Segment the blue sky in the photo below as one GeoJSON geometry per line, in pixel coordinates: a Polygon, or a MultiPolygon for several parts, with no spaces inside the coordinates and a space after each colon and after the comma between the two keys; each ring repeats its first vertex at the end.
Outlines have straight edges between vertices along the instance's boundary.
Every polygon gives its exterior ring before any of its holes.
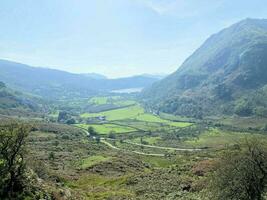
{"type": "Polygon", "coordinates": [[[104,74],[110,77],[118,77],[146,73],[170,73],[176,70],[184,60],[212,34],[244,18],[267,18],[267,4],[265,0],[137,0],[36,0],[0,0],[0,58],[16,61],[36,66],[50,67],[77,73],[84,73],[95,72],[104,74]]]}

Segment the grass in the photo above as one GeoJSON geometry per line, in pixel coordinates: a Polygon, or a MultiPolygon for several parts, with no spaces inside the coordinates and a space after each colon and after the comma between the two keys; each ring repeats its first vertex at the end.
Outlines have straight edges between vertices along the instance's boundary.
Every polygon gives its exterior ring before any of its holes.
{"type": "Polygon", "coordinates": [[[106,116],[107,120],[110,121],[122,120],[124,119],[135,118],[135,117],[144,113],[144,109],[140,106],[138,105],[134,105],[136,106],[125,107],[127,108],[122,108],[114,110],[107,111],[98,113],[85,113],[81,115],[82,118],[86,118],[102,116],[106,116]]]}
{"type": "Polygon", "coordinates": [[[159,168],[167,168],[173,165],[174,163],[175,165],[175,161],[170,160],[165,158],[159,157],[144,157],[143,160],[147,163],[148,163],[154,167],[159,168]]]}
{"type": "Polygon", "coordinates": [[[90,99],[89,102],[91,104],[100,105],[107,104],[108,103],[108,99],[112,97],[94,97],[90,99]]]}
{"type": "MultiPolygon", "coordinates": [[[[142,137],[142,140],[146,142],[150,145],[155,145],[158,141],[159,139],[160,141],[161,137],[154,137],[144,136],[146,137],[142,137]]],[[[141,138],[139,137],[135,138],[131,141],[135,143],[140,143],[141,142],[141,138]]]]}
{"type": "Polygon", "coordinates": [[[54,112],[48,115],[48,116],[53,118],[57,118],[59,114],[59,111],[54,111],[54,112]]]}
{"type": "Polygon", "coordinates": [[[108,121],[115,121],[128,119],[132,119],[145,122],[160,123],[164,125],[183,128],[181,127],[187,127],[192,125],[192,123],[184,122],[175,122],[163,119],[157,116],[151,114],[145,113],[144,114],[144,109],[139,105],[135,105],[133,106],[129,106],[129,107],[112,110],[98,113],[85,113],[80,116],[83,118],[88,118],[92,117],[105,116],[108,121]]]}
{"type": "Polygon", "coordinates": [[[234,144],[238,143],[244,139],[247,138],[255,136],[264,140],[267,140],[267,137],[263,135],[257,134],[252,134],[244,132],[238,132],[224,131],[217,129],[213,128],[199,136],[199,137],[194,139],[185,141],[184,144],[186,144],[195,147],[203,147],[218,148],[222,148],[228,145],[234,144]]]}
{"type": "Polygon", "coordinates": [[[85,124],[77,124],[76,126],[81,128],[88,129],[89,126],[93,127],[99,134],[107,135],[108,134],[111,132],[118,133],[127,133],[136,131],[136,129],[130,127],[124,126],[113,124],[89,124],[91,125],[85,124]]]}
{"type": "Polygon", "coordinates": [[[45,138],[43,139],[48,138],[56,138],[56,134],[54,133],[48,132],[34,131],[35,132],[31,132],[30,137],[35,137],[40,139],[45,138]]]}
{"type": "Polygon", "coordinates": [[[99,164],[99,163],[107,161],[111,159],[110,157],[105,157],[98,155],[100,156],[92,156],[82,160],[80,166],[81,169],[85,169],[97,164],[99,164]]]}
{"type": "Polygon", "coordinates": [[[136,102],[132,100],[122,100],[115,102],[115,105],[122,106],[128,106],[136,104],[136,102]]]}
{"type": "Polygon", "coordinates": [[[195,119],[186,117],[180,116],[178,116],[171,114],[161,112],[160,111],[159,116],[163,119],[174,121],[195,121],[193,120],[195,119]]]}
{"type": "Polygon", "coordinates": [[[139,115],[134,119],[146,122],[152,122],[165,124],[169,126],[180,127],[187,127],[192,125],[192,123],[184,122],[175,122],[163,119],[157,116],[150,114],[145,113],[140,115],[139,115]]]}
{"type": "Polygon", "coordinates": [[[124,100],[122,97],[118,96],[103,96],[101,97],[92,97],[89,101],[90,104],[99,105],[112,104],[120,106],[129,106],[135,104],[136,104],[136,102],[132,100],[124,100]]]}
{"type": "Polygon", "coordinates": [[[265,118],[248,117],[244,118],[238,117],[230,117],[228,118],[222,119],[221,118],[219,122],[225,125],[232,126],[240,128],[242,128],[246,129],[250,127],[255,128],[261,129],[262,128],[267,124],[267,119],[265,118]]]}
{"type": "Polygon", "coordinates": [[[74,189],[78,188],[81,194],[85,195],[85,199],[92,200],[92,199],[97,200],[102,200],[110,198],[112,196],[117,197],[113,199],[115,199],[119,197],[123,199],[131,199],[134,195],[132,192],[124,188],[123,187],[127,180],[128,176],[116,177],[108,177],[94,174],[90,174],[82,177],[76,181],[67,182],[66,185],[71,188],[74,189]]]}

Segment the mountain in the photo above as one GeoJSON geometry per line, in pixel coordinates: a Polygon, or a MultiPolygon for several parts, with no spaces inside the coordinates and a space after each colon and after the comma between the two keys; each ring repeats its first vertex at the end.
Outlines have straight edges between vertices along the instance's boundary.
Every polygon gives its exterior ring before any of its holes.
{"type": "Polygon", "coordinates": [[[146,77],[159,79],[159,80],[164,78],[167,77],[167,74],[143,74],[142,76],[146,77]]]}
{"type": "Polygon", "coordinates": [[[4,82],[9,86],[18,90],[29,93],[52,99],[66,98],[79,97],[86,97],[100,93],[107,92],[114,90],[126,89],[130,88],[145,87],[150,85],[159,79],[156,78],[141,76],[137,76],[125,78],[115,79],[106,79],[92,78],[92,76],[81,74],[75,74],[63,71],[51,69],[30,66],[23,64],[18,63],[5,60],[0,60],[0,81],[4,82]]]}
{"type": "Polygon", "coordinates": [[[35,97],[27,95],[17,91],[15,91],[7,87],[6,86],[3,82],[0,82],[0,114],[6,115],[10,115],[23,116],[35,115],[35,117],[42,108],[41,104],[40,103],[41,101],[35,97]]]}
{"type": "Polygon", "coordinates": [[[88,73],[84,74],[80,74],[90,78],[97,79],[107,79],[107,77],[101,74],[95,73],[88,73]]]}
{"type": "Polygon", "coordinates": [[[244,116],[257,114],[262,115],[267,115],[267,101],[265,97],[267,97],[267,19],[246,19],[223,30],[207,39],[202,46],[193,53],[181,66],[177,71],[164,79],[154,84],[145,90],[142,95],[146,100],[146,104],[156,109],[166,112],[189,116],[200,117],[204,115],[218,115],[225,114],[229,115],[236,114],[244,116]]]}

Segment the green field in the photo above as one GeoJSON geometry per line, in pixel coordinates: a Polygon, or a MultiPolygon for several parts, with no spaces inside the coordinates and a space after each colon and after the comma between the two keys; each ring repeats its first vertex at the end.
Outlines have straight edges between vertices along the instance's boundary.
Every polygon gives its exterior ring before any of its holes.
{"type": "Polygon", "coordinates": [[[184,122],[175,122],[163,119],[157,116],[150,114],[145,113],[140,115],[139,115],[134,119],[146,122],[150,122],[166,124],[167,125],[177,127],[186,127],[192,125],[192,123],[184,122]]]}
{"type": "MultiPolygon", "coordinates": [[[[146,142],[150,145],[155,145],[158,141],[159,139],[160,141],[161,137],[154,137],[144,136],[143,138],[142,136],[142,140],[146,142]]],[[[138,138],[139,137],[135,138],[131,141],[133,142],[136,143],[141,143],[141,138],[140,137],[138,138]]]]}
{"type": "Polygon", "coordinates": [[[116,102],[115,105],[122,106],[123,107],[124,106],[128,106],[136,104],[136,101],[130,100],[120,100],[116,102]]]}
{"type": "Polygon", "coordinates": [[[86,118],[102,116],[106,116],[107,120],[110,121],[120,120],[134,118],[144,113],[144,109],[140,106],[138,105],[134,105],[136,106],[131,106],[129,107],[112,110],[98,113],[85,113],[81,115],[82,118],[86,118]]]}
{"type": "Polygon", "coordinates": [[[136,101],[125,99],[121,98],[123,97],[117,96],[101,96],[99,97],[93,97],[90,99],[89,100],[89,104],[98,105],[113,104],[119,106],[128,106],[136,104],[136,101]]]}
{"type": "Polygon", "coordinates": [[[119,133],[127,133],[136,131],[136,129],[130,127],[124,126],[113,124],[92,124],[88,125],[86,124],[77,124],[76,126],[81,128],[88,129],[88,127],[93,127],[99,134],[106,135],[110,133],[110,132],[119,133]]]}
{"type": "Polygon", "coordinates": [[[174,122],[169,120],[163,119],[157,116],[151,114],[145,113],[143,108],[139,105],[135,105],[133,106],[129,106],[129,107],[112,110],[98,113],[85,113],[80,116],[83,118],[88,118],[92,117],[105,116],[108,121],[116,121],[120,120],[131,119],[140,121],[145,122],[159,123],[164,125],[176,127],[186,127],[192,125],[192,123],[184,122],[174,122]]]}
{"type": "Polygon", "coordinates": [[[94,97],[90,99],[89,102],[91,104],[100,105],[107,104],[108,103],[108,99],[112,98],[110,97],[94,97]]]}

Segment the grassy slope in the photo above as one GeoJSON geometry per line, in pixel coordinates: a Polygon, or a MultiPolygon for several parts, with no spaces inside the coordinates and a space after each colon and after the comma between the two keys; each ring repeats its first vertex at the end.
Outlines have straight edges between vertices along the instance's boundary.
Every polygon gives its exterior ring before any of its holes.
{"type": "Polygon", "coordinates": [[[209,130],[200,135],[198,138],[193,138],[190,140],[185,141],[184,144],[195,147],[202,147],[219,148],[223,148],[227,146],[228,145],[236,144],[247,138],[253,137],[257,137],[266,140],[267,138],[265,135],[259,134],[252,134],[244,132],[239,132],[225,131],[213,128],[209,130]]]}

